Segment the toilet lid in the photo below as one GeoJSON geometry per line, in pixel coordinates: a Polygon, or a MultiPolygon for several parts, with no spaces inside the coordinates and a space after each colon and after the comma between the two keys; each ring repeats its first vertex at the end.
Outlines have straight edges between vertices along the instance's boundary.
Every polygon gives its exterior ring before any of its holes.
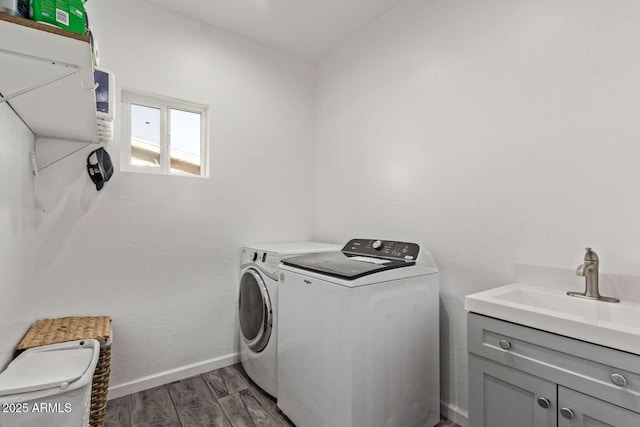
{"type": "Polygon", "coordinates": [[[43,351],[35,349],[24,352],[9,365],[5,371],[0,374],[0,396],[37,391],[61,386],[65,383],[69,384],[78,379],[86,372],[92,360],[93,352],[92,348],[74,348],[43,351]]]}

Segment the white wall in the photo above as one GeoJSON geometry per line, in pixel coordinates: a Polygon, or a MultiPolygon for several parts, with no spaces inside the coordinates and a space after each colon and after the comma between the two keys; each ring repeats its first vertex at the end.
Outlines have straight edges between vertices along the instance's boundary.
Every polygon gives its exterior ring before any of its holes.
{"type": "Polygon", "coordinates": [[[338,240],[366,236],[418,241],[431,250],[441,269],[442,399],[465,413],[467,405],[466,323],[463,302],[464,295],[513,281],[513,262],[571,268],[582,260],[585,245],[592,245],[600,255],[604,272],[639,273],[640,225],[636,215],[640,206],[640,129],[637,124],[640,111],[640,60],[636,54],[639,32],[640,4],[632,0],[612,2],[550,1],[431,1],[407,0],[323,60],[320,65],[317,157],[317,239],[338,240]]]}
{"type": "MultiPolygon", "coordinates": [[[[146,376],[232,354],[235,350],[236,297],[241,247],[247,243],[309,240],[313,234],[314,203],[313,188],[313,161],[315,70],[310,62],[150,6],[142,1],[92,0],[88,5],[91,22],[100,45],[101,65],[115,73],[117,86],[156,93],[209,105],[211,178],[207,179],[147,175],[117,171],[99,194],[91,183],[85,169],[88,148],[43,171],[46,212],[39,235],[37,316],[105,314],[113,317],[114,336],[111,385],[117,386],[146,376]]],[[[119,164],[120,139],[117,131],[116,141],[106,146],[115,163],[119,164]]],[[[47,141],[56,145],[57,157],[72,150],[74,146],[47,141]]],[[[50,146],[44,163],[54,157],[50,146]]],[[[38,147],[42,155],[44,142],[38,147]]]]}
{"type": "Polygon", "coordinates": [[[31,132],[10,108],[7,104],[0,104],[0,372],[10,360],[14,349],[28,328],[31,320],[31,295],[33,283],[34,250],[37,215],[34,203],[30,153],[33,149],[34,138],[31,132]]]}

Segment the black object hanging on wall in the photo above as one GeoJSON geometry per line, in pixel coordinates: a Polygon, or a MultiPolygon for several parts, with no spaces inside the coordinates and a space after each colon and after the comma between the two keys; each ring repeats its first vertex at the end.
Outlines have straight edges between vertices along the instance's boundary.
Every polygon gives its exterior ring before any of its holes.
{"type": "Polygon", "coordinates": [[[90,153],[87,159],[87,169],[91,179],[96,186],[97,191],[100,191],[103,187],[105,182],[109,181],[109,180],[113,174],[114,168],[110,157],[108,153],[104,148],[100,147],[90,153]]]}

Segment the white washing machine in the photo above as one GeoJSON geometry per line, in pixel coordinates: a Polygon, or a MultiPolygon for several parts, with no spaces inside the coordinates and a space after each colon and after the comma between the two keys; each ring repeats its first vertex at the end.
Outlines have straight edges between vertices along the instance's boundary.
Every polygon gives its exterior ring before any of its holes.
{"type": "Polygon", "coordinates": [[[240,357],[243,368],[252,380],[265,391],[273,396],[277,396],[277,355],[278,295],[279,265],[283,259],[302,254],[319,253],[339,250],[341,245],[313,242],[291,243],[253,245],[243,248],[241,260],[241,269],[239,291],[239,303],[240,357]]]}
{"type": "Polygon", "coordinates": [[[278,374],[278,406],[298,427],[432,427],[440,421],[439,368],[439,274],[431,255],[413,243],[360,239],[353,239],[341,251],[288,258],[282,262],[279,289],[278,374]]]}

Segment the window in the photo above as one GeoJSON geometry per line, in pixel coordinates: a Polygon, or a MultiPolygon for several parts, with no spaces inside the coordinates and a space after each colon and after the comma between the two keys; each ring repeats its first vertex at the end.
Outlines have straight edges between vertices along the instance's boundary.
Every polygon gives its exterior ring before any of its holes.
{"type": "Polygon", "coordinates": [[[123,117],[123,131],[122,166],[123,170],[164,174],[208,177],[207,158],[208,149],[206,127],[206,117],[207,107],[203,105],[159,96],[123,91],[122,96],[124,106],[123,117]]]}

